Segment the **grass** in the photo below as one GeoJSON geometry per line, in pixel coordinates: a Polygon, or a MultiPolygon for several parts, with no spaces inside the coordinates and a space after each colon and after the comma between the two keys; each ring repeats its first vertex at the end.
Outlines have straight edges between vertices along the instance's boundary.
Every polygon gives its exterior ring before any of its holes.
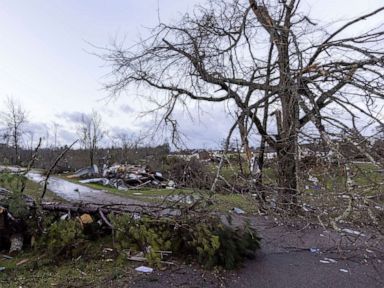
{"type": "MultiPolygon", "coordinates": [[[[6,173],[2,172],[0,175],[0,187],[4,188],[10,191],[18,191],[20,188],[22,179],[24,180],[26,185],[24,190],[24,194],[30,196],[34,199],[40,199],[42,191],[42,186],[39,184],[24,177],[20,175],[20,176],[10,173],[6,173]]],[[[44,197],[45,200],[54,201],[59,201],[63,202],[64,200],[48,189],[47,189],[46,193],[44,197]]]]}
{"type": "Polygon", "coordinates": [[[23,253],[12,259],[6,259],[0,256],[0,267],[6,267],[4,271],[0,272],[0,287],[7,287],[11,288],[26,287],[36,288],[45,287],[58,287],[62,288],[77,287],[110,287],[110,283],[115,282],[133,273],[133,267],[138,264],[129,262],[121,256],[117,256],[117,252],[103,249],[112,247],[111,239],[103,239],[102,241],[90,242],[88,247],[81,257],[74,259],[52,259],[45,255],[41,255],[36,251],[32,251],[23,253]],[[16,265],[24,260],[28,261],[20,265],[16,265]]]}
{"type": "MultiPolygon", "coordinates": [[[[384,174],[378,171],[377,167],[370,163],[352,163],[350,173],[355,187],[353,192],[362,195],[369,195],[377,193],[378,190],[384,180],[384,174]]],[[[345,168],[335,166],[325,167],[320,166],[312,168],[310,174],[319,180],[319,185],[324,191],[339,193],[346,191],[346,177],[345,168]]],[[[303,191],[316,193],[317,189],[312,188],[316,185],[308,180],[308,172],[307,174],[302,176],[302,183],[303,191]]]]}
{"type": "MultiPolygon", "coordinates": [[[[196,198],[200,199],[203,198],[209,200],[214,204],[210,206],[211,211],[223,212],[227,212],[235,207],[241,208],[243,210],[248,213],[253,213],[257,212],[257,203],[250,195],[232,194],[224,194],[216,193],[211,195],[210,191],[196,190],[190,188],[176,189],[166,189],[146,188],[124,191],[116,188],[93,183],[84,184],[78,181],[80,180],[63,178],[74,183],[79,184],[94,189],[103,190],[113,194],[146,202],[157,204],[162,203],[167,197],[178,196],[185,196],[192,195],[196,198]],[[142,195],[138,195],[139,192],[142,195]]],[[[172,201],[167,201],[171,204],[172,204],[172,201]]]]}
{"type": "Polygon", "coordinates": [[[180,194],[191,194],[193,193],[193,189],[166,189],[148,188],[134,189],[126,191],[117,189],[117,188],[105,186],[98,184],[91,183],[89,184],[82,184],[94,189],[104,190],[111,193],[126,197],[142,198],[145,197],[145,198],[152,197],[162,197],[180,194]],[[141,193],[143,195],[137,195],[137,193],[141,193]]]}
{"type": "Polygon", "coordinates": [[[258,210],[258,206],[257,202],[253,197],[249,195],[231,194],[214,194],[212,197],[214,204],[212,207],[212,211],[223,212],[227,212],[235,207],[239,208],[250,214],[256,213],[258,210]]]}
{"type": "Polygon", "coordinates": [[[317,166],[310,169],[309,173],[303,174],[300,181],[302,194],[300,200],[307,204],[321,214],[323,219],[334,219],[342,215],[348,215],[343,219],[344,223],[353,223],[360,226],[365,225],[372,225],[373,217],[378,220],[382,218],[380,210],[373,207],[383,205],[383,198],[379,196],[384,194],[383,186],[384,174],[380,172],[376,166],[370,163],[350,163],[350,173],[352,181],[351,186],[347,186],[346,180],[347,180],[345,167],[342,165],[317,166]],[[353,197],[352,205],[353,209],[351,213],[344,214],[351,205],[349,194],[353,197]],[[318,183],[314,183],[308,180],[310,174],[318,179],[318,183]]]}

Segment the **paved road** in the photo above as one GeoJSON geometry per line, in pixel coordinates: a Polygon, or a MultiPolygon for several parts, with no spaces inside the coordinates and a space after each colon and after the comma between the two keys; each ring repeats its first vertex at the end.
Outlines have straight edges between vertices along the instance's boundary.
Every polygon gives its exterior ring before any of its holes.
{"type": "Polygon", "coordinates": [[[229,277],[227,287],[239,288],[258,287],[274,287],[278,288],[299,287],[309,288],[314,287],[360,287],[364,288],[377,287],[384,287],[384,266],[383,239],[368,239],[368,236],[359,238],[352,238],[348,235],[341,236],[338,232],[325,231],[320,227],[308,227],[304,229],[299,227],[275,226],[268,220],[259,217],[250,219],[263,238],[262,247],[254,260],[245,262],[244,267],[229,277]],[[310,248],[320,249],[315,253],[311,252],[310,248]]]}
{"type": "Polygon", "coordinates": [[[323,256],[313,255],[306,251],[285,253],[264,253],[260,252],[255,260],[247,262],[244,268],[241,270],[229,280],[228,287],[238,288],[261,287],[272,287],[276,288],[301,287],[305,288],[318,287],[359,287],[363,288],[374,287],[384,287],[383,271],[384,273],[383,264],[378,263],[363,264],[346,260],[340,260],[336,263],[326,264],[320,263],[319,260],[324,258],[323,256]],[[342,269],[349,272],[339,271],[342,269]]]}

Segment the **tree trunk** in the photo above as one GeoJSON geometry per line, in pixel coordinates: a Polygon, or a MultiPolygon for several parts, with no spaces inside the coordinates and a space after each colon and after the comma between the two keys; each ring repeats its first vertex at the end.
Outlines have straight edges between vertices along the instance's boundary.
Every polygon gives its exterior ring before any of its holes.
{"type": "Polygon", "coordinates": [[[89,154],[90,158],[90,166],[93,166],[94,162],[94,153],[92,149],[90,148],[89,154]]]}
{"type": "Polygon", "coordinates": [[[278,183],[279,189],[278,204],[281,208],[285,209],[289,209],[295,211],[297,207],[297,187],[298,189],[297,180],[297,157],[296,159],[297,141],[290,141],[281,149],[277,150],[277,159],[278,183]]]}
{"type": "Polygon", "coordinates": [[[20,233],[16,233],[11,235],[10,240],[11,245],[10,248],[9,253],[11,256],[15,256],[16,255],[22,250],[23,246],[23,242],[24,238],[22,234],[20,233]]]}
{"type": "Polygon", "coordinates": [[[298,165],[297,161],[298,151],[298,145],[299,111],[299,107],[297,89],[290,70],[289,55],[289,26],[287,20],[290,19],[290,12],[287,12],[285,27],[278,38],[279,43],[275,44],[278,45],[280,81],[279,81],[281,92],[279,96],[281,103],[281,115],[279,110],[276,115],[277,119],[278,137],[278,142],[276,146],[278,163],[278,174],[279,194],[279,203],[283,209],[289,209],[289,211],[294,213],[297,211],[298,165]]]}
{"type": "Polygon", "coordinates": [[[257,188],[261,188],[260,196],[262,201],[266,202],[266,195],[265,191],[263,187],[263,180],[264,170],[265,150],[265,141],[266,140],[262,139],[259,151],[259,156],[258,154],[257,160],[255,159],[256,162],[257,161],[259,167],[259,174],[257,178],[256,176],[256,183],[255,183],[257,188]]]}

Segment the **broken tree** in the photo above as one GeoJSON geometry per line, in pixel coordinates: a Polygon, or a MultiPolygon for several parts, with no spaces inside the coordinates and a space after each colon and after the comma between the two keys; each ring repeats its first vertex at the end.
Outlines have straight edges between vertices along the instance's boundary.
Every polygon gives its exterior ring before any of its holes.
{"type": "MultiPolygon", "coordinates": [[[[350,116],[351,110],[357,115],[364,115],[374,121],[378,120],[373,112],[379,98],[384,98],[384,94],[381,88],[384,48],[381,44],[384,34],[381,26],[352,36],[345,32],[351,27],[382,12],[384,7],[342,24],[331,32],[329,26],[320,27],[300,11],[300,1],[293,0],[281,1],[267,1],[251,0],[224,1],[214,0],[203,6],[198,6],[193,14],[187,14],[175,25],[160,24],[150,37],[127,50],[119,46],[108,50],[104,57],[111,65],[114,78],[105,86],[115,95],[138,84],[151,89],[141,89],[140,96],[147,92],[153,103],[159,103],[158,110],[164,113],[163,120],[173,128],[172,137],[176,140],[178,123],[173,113],[195,101],[215,103],[226,102],[231,115],[236,117],[232,132],[236,127],[240,130],[241,138],[246,149],[248,145],[249,132],[253,130],[262,137],[262,147],[266,143],[277,151],[279,195],[282,207],[296,208],[298,189],[298,138],[301,131],[311,122],[323,134],[328,124],[341,125],[337,115],[333,116],[333,110],[350,116]],[[160,96],[155,100],[153,94],[160,96]],[[152,93],[151,88],[159,93],[152,93]],[[355,101],[360,101],[358,107],[355,101]]],[[[347,117],[342,126],[351,126],[347,117]]]]}
{"type": "MultiPolygon", "coordinates": [[[[86,240],[92,241],[94,235],[102,237],[112,233],[113,245],[118,244],[115,248],[122,249],[121,254],[127,256],[125,249],[129,249],[135,255],[141,254],[145,256],[144,260],[153,265],[160,265],[165,262],[161,261],[163,252],[170,253],[176,256],[193,257],[200,263],[207,267],[221,265],[229,269],[234,268],[247,257],[253,257],[255,251],[259,246],[260,239],[257,235],[255,230],[246,223],[241,225],[233,226],[216,214],[203,210],[196,209],[196,205],[186,205],[183,209],[178,204],[178,208],[143,205],[101,205],[89,204],[74,205],[42,202],[38,205],[29,198],[25,198],[25,210],[29,214],[28,221],[29,225],[35,225],[37,229],[14,230],[21,224],[26,225],[27,221],[22,219],[18,219],[12,215],[11,207],[7,205],[7,198],[12,197],[12,192],[4,190],[0,193],[0,223],[6,223],[1,226],[0,240],[5,239],[10,245],[3,245],[0,241],[0,250],[10,246],[10,253],[16,253],[21,250],[26,239],[38,239],[37,244],[49,255],[55,258],[59,256],[72,257],[79,252],[78,245],[85,249],[86,240]],[[42,221],[47,215],[51,216],[47,222],[42,221]]],[[[128,259],[136,260],[128,255],[128,259]]]]}

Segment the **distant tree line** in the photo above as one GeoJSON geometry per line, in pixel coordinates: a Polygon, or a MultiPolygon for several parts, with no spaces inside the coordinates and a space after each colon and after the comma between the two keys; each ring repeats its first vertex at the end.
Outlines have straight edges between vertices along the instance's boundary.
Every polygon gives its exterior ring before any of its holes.
{"type": "MultiPolygon", "coordinates": [[[[80,148],[70,150],[60,161],[57,169],[61,171],[72,171],[87,166],[95,164],[100,165],[111,165],[114,163],[123,163],[138,164],[147,160],[151,160],[151,165],[158,166],[161,158],[169,154],[170,148],[168,144],[164,144],[156,146],[151,146],[143,144],[142,138],[122,133],[112,138],[109,147],[102,147],[101,141],[108,136],[108,132],[104,127],[101,114],[95,110],[90,113],[82,115],[77,124],[76,133],[80,144],[80,148]]],[[[33,140],[34,133],[27,130],[26,125],[28,122],[28,113],[19,102],[12,98],[8,97],[4,103],[5,107],[0,113],[0,165],[15,165],[26,166],[30,160],[35,149],[33,140]],[[32,138],[28,144],[25,141],[28,135],[32,138]]],[[[58,124],[54,122],[54,145],[48,145],[48,136],[44,139],[46,143],[45,148],[39,148],[38,157],[34,167],[46,169],[50,167],[51,163],[67,146],[58,146],[57,137],[57,128],[58,124]]]]}
{"type": "MultiPolygon", "coordinates": [[[[152,147],[148,146],[134,147],[118,147],[100,148],[94,151],[94,164],[101,166],[105,165],[109,166],[115,163],[142,164],[150,165],[154,169],[161,169],[162,163],[171,150],[168,144],[163,144],[152,147]]],[[[90,165],[89,159],[90,149],[74,149],[69,151],[60,161],[57,167],[57,172],[70,171],[74,171],[80,168],[85,167],[90,165]]],[[[20,148],[18,152],[19,158],[15,159],[14,151],[13,147],[6,144],[0,144],[0,163],[4,165],[13,165],[17,163],[22,166],[27,165],[31,158],[33,150],[20,148]]],[[[35,168],[48,169],[52,163],[52,161],[67,147],[65,146],[57,148],[43,148],[39,150],[37,160],[35,163],[35,168]]]]}

